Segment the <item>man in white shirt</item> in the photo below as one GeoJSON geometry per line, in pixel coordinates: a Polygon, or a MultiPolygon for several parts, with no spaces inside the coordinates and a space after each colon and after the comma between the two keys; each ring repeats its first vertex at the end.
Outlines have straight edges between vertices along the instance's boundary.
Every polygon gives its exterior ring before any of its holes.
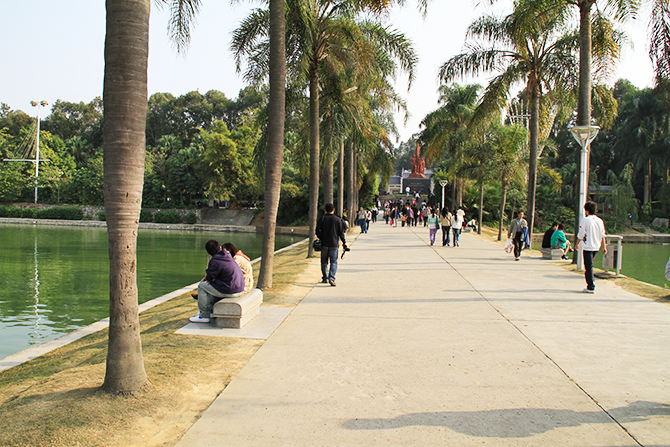
{"type": "Polygon", "coordinates": [[[578,247],[581,245],[583,252],[583,258],[585,270],[585,276],[587,287],[582,292],[589,293],[595,293],[595,287],[593,271],[593,260],[595,256],[600,249],[601,243],[603,246],[603,253],[607,255],[607,248],[605,238],[606,234],[603,221],[595,215],[597,208],[596,202],[587,201],[584,206],[586,216],[581,220],[578,236],[578,247]]]}

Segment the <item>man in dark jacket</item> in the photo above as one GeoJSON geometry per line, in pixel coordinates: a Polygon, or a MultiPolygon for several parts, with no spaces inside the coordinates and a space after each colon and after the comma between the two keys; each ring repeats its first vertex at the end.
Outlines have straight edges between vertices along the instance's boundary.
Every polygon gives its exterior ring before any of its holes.
{"type": "Polygon", "coordinates": [[[342,220],[338,216],[334,215],[334,206],[331,202],[325,205],[325,214],[318,220],[316,230],[316,235],[322,242],[321,257],[322,284],[327,282],[332,286],[336,286],[335,277],[337,269],[337,265],[339,246],[339,239],[341,239],[343,244],[343,248],[347,248],[346,241],[346,237],[342,220]],[[327,273],[327,267],[330,260],[330,268],[327,273]]]}
{"type": "Polygon", "coordinates": [[[206,270],[206,275],[198,286],[198,302],[199,314],[188,319],[195,323],[209,323],[213,305],[222,298],[226,298],[239,296],[243,294],[245,284],[243,274],[239,266],[230,253],[221,247],[218,241],[214,240],[207,241],[205,248],[207,252],[211,257],[206,270]]]}

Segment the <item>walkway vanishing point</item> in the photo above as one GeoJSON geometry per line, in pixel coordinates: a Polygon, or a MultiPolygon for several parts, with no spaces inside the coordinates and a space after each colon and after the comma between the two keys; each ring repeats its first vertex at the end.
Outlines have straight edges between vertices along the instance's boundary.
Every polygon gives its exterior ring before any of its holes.
{"type": "Polygon", "coordinates": [[[352,249],[339,264],[336,287],[316,283],[320,277],[306,279],[317,284],[178,443],[178,447],[239,446],[670,446],[670,307],[621,290],[603,280],[597,280],[596,295],[583,294],[584,277],[524,253],[519,263],[486,237],[463,233],[460,247],[428,246],[428,231],[422,227],[392,228],[379,222],[350,245],[352,249]]]}

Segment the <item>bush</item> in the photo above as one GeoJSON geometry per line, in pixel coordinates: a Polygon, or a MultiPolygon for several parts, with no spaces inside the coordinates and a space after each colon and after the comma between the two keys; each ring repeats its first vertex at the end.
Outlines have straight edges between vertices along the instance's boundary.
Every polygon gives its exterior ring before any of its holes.
{"type": "Polygon", "coordinates": [[[20,213],[20,217],[33,219],[37,217],[37,214],[38,210],[34,208],[22,208],[24,209],[19,209],[20,213]]]}
{"type": "Polygon", "coordinates": [[[21,209],[10,206],[0,206],[0,217],[10,218],[17,217],[21,217],[20,214],[20,210],[21,209]]]}
{"type": "Polygon", "coordinates": [[[185,216],[184,221],[185,223],[190,224],[194,224],[197,222],[197,218],[195,214],[196,213],[190,212],[185,216]]]}
{"type": "Polygon", "coordinates": [[[140,212],[139,222],[152,222],[153,220],[153,216],[151,212],[152,211],[142,209],[140,212]]]}
{"type": "Polygon", "coordinates": [[[161,210],[163,211],[158,211],[154,214],[153,218],[154,222],[159,223],[171,223],[175,224],[183,222],[178,212],[173,210],[161,210]]]}
{"type": "Polygon", "coordinates": [[[106,221],[106,214],[104,209],[103,209],[99,211],[98,210],[97,216],[98,214],[98,219],[101,221],[106,221]]]}
{"type": "Polygon", "coordinates": [[[77,207],[51,207],[53,208],[42,209],[36,212],[36,217],[40,219],[49,219],[72,220],[83,220],[83,213],[81,209],[77,207]]]}

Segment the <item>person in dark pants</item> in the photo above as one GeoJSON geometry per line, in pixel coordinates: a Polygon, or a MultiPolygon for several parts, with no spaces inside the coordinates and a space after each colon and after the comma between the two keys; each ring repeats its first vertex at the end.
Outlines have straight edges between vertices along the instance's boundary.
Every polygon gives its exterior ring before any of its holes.
{"type": "Polygon", "coordinates": [[[524,212],[519,211],[516,218],[511,221],[508,233],[508,237],[513,239],[515,261],[519,261],[520,257],[521,250],[523,246],[523,232],[524,228],[527,228],[527,222],[524,218],[524,212]]]}
{"type": "Polygon", "coordinates": [[[339,216],[334,215],[334,206],[331,202],[325,205],[325,214],[318,220],[316,230],[316,236],[322,241],[321,258],[322,283],[328,283],[332,286],[336,286],[335,277],[337,270],[337,266],[339,246],[339,239],[343,244],[343,248],[347,248],[345,231],[343,223],[339,216]],[[330,262],[330,267],[327,272],[328,263],[330,262]]]}
{"type": "Polygon", "coordinates": [[[580,222],[579,232],[577,237],[578,241],[578,247],[581,247],[583,251],[583,257],[587,287],[582,291],[585,293],[595,293],[595,286],[593,270],[593,260],[595,256],[600,249],[601,243],[603,246],[603,253],[607,255],[606,234],[603,220],[595,215],[597,208],[596,202],[588,201],[584,204],[585,216],[580,222]]]}
{"type": "Polygon", "coordinates": [[[451,221],[452,215],[449,211],[447,207],[444,207],[441,212],[442,232],[442,246],[449,246],[450,242],[451,225],[451,221]]]}

